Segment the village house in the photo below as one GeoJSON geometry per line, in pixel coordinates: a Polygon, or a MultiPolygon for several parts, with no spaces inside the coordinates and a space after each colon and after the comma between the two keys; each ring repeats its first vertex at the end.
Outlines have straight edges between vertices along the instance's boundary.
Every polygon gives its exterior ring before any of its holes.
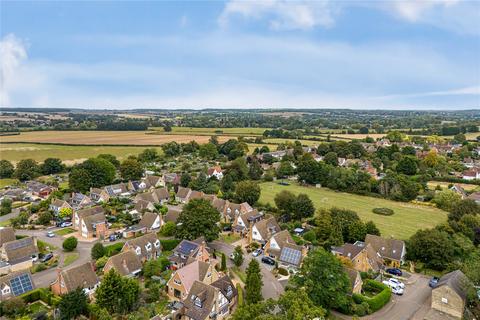
{"type": "Polygon", "coordinates": [[[206,262],[196,260],[175,271],[167,283],[167,293],[170,299],[175,300],[182,300],[187,296],[192,286],[195,281],[200,281],[207,284],[210,284],[219,279],[218,273],[211,264],[206,262]]]}
{"type": "Polygon", "coordinates": [[[34,237],[28,237],[20,239],[6,242],[5,241],[2,245],[0,249],[0,257],[3,262],[7,262],[9,264],[6,266],[2,266],[2,271],[4,267],[6,267],[8,272],[9,272],[27,269],[33,266],[33,259],[37,257],[39,252],[37,245],[37,239],[34,237]]]}
{"type": "Polygon", "coordinates": [[[134,199],[135,203],[141,200],[147,201],[156,204],[163,204],[169,201],[170,197],[170,195],[167,188],[161,188],[157,189],[153,189],[147,192],[137,194],[134,199]]]}
{"type": "Polygon", "coordinates": [[[479,170],[476,168],[472,168],[468,170],[465,170],[462,175],[462,179],[471,181],[472,180],[476,180],[480,179],[480,170],[479,170]]]}
{"type": "Polygon", "coordinates": [[[43,198],[47,198],[52,192],[57,190],[57,188],[53,187],[37,181],[28,181],[26,182],[27,192],[33,196],[35,196],[43,198]]]}
{"type": "Polygon", "coordinates": [[[72,208],[76,209],[80,209],[91,205],[93,204],[93,201],[87,196],[81,193],[77,193],[73,192],[69,200],[69,202],[72,208]]]}
{"type": "Polygon", "coordinates": [[[100,212],[95,214],[83,216],[80,220],[80,235],[84,238],[90,239],[95,238],[105,239],[107,235],[108,226],[104,212],[100,212]]]}
{"type": "Polygon", "coordinates": [[[155,207],[153,203],[145,200],[138,200],[135,204],[133,208],[129,212],[130,215],[136,220],[140,219],[143,213],[147,212],[151,212],[155,210],[155,207]]]}
{"type": "Polygon", "coordinates": [[[186,203],[189,201],[192,190],[189,188],[179,187],[175,196],[175,200],[180,203],[186,203]]]}
{"type": "Polygon", "coordinates": [[[296,244],[290,234],[288,230],[283,230],[272,235],[265,245],[264,248],[265,255],[277,260],[280,264],[286,267],[298,267],[301,265],[303,258],[307,252],[306,248],[296,244]]]}
{"type": "Polygon", "coordinates": [[[81,220],[86,217],[92,215],[100,214],[105,212],[103,207],[99,206],[95,206],[90,208],[82,209],[74,211],[73,216],[73,227],[76,231],[81,229],[81,220]]]}
{"type": "Polygon", "coordinates": [[[163,176],[163,178],[165,182],[165,184],[167,184],[175,186],[179,185],[180,183],[181,176],[176,173],[165,173],[163,176]]]}
{"type": "Polygon", "coordinates": [[[226,306],[224,304],[220,309],[220,313],[224,314],[229,313],[231,314],[236,305],[237,301],[238,292],[231,280],[227,275],[225,275],[210,285],[216,288],[222,293],[224,297],[226,297],[229,303],[228,307],[229,311],[225,310],[226,306]]]}
{"type": "Polygon", "coordinates": [[[475,192],[471,194],[467,197],[467,198],[472,200],[476,202],[478,204],[480,204],[480,192],[475,192]]]}
{"type": "Polygon", "coordinates": [[[129,251],[133,251],[139,258],[142,263],[143,263],[149,260],[156,259],[161,255],[161,246],[160,241],[155,233],[149,233],[136,238],[126,241],[122,249],[122,252],[129,251]]]}
{"type": "Polygon", "coordinates": [[[2,201],[5,199],[9,199],[13,201],[19,201],[23,200],[27,197],[28,197],[27,191],[23,189],[19,188],[11,188],[13,189],[4,190],[0,192],[0,201],[2,201]]]}
{"type": "Polygon", "coordinates": [[[149,175],[146,176],[146,177],[141,180],[147,185],[147,188],[156,188],[165,187],[166,185],[165,180],[163,176],[149,175]]]}
{"type": "Polygon", "coordinates": [[[183,240],[177,245],[170,256],[168,258],[172,265],[171,266],[173,270],[178,269],[196,260],[206,262],[210,262],[210,255],[206,247],[205,242],[203,238],[199,238],[194,241],[183,240]]]}
{"type": "Polygon", "coordinates": [[[471,282],[469,280],[460,270],[456,270],[445,275],[440,279],[435,288],[433,288],[431,296],[431,308],[424,318],[426,320],[442,320],[463,319],[463,317],[466,306],[468,288],[472,286],[471,282]]]}
{"type": "Polygon", "coordinates": [[[227,200],[224,206],[222,214],[226,222],[231,222],[235,221],[236,217],[242,213],[250,212],[254,209],[246,202],[239,204],[231,202],[227,200]]]}
{"type": "Polygon", "coordinates": [[[163,225],[162,216],[154,212],[145,212],[142,217],[142,218],[139,223],[140,226],[146,228],[147,232],[159,230],[162,225],[163,225]]]}
{"type": "Polygon", "coordinates": [[[365,241],[365,245],[371,245],[378,255],[383,259],[386,266],[399,268],[404,262],[406,252],[405,243],[404,241],[395,239],[389,239],[383,238],[379,236],[367,234],[365,241]]]}
{"type": "Polygon", "coordinates": [[[53,211],[55,215],[58,215],[62,209],[73,209],[69,203],[63,200],[59,199],[56,199],[52,201],[49,207],[49,209],[53,211]]]}
{"type": "Polygon", "coordinates": [[[133,277],[137,275],[141,272],[142,266],[141,260],[137,254],[134,251],[129,250],[122,252],[113,256],[109,258],[103,269],[104,274],[108,273],[112,269],[113,269],[122,276],[129,277],[133,277]]]}
{"type": "Polygon", "coordinates": [[[244,236],[248,235],[248,233],[252,225],[261,220],[264,216],[262,212],[258,212],[258,211],[259,210],[255,209],[254,210],[239,214],[235,219],[232,225],[232,229],[235,233],[239,233],[240,235],[244,236]]]}
{"type": "Polygon", "coordinates": [[[120,183],[118,184],[110,185],[103,188],[109,196],[110,197],[126,197],[130,196],[130,191],[128,188],[128,184],[124,183],[120,183]]]}
{"type": "Polygon", "coordinates": [[[362,288],[363,282],[359,271],[351,268],[345,267],[343,267],[344,270],[348,277],[350,281],[350,290],[349,294],[360,294],[362,288]]]}
{"type": "Polygon", "coordinates": [[[90,188],[90,199],[97,203],[105,203],[109,201],[110,197],[108,193],[103,189],[97,188],[90,188]]]}
{"type": "Polygon", "coordinates": [[[467,198],[467,194],[463,187],[462,188],[459,184],[455,184],[449,189],[460,195],[462,199],[466,199],[467,198]]]}
{"type": "Polygon", "coordinates": [[[13,297],[17,297],[36,289],[34,284],[29,270],[24,270],[10,273],[1,277],[0,278],[0,301],[2,302],[7,300],[13,297]]]}
{"type": "Polygon", "coordinates": [[[209,178],[214,177],[218,180],[220,180],[223,178],[223,174],[222,169],[219,165],[212,167],[207,170],[207,177],[209,178]]]}
{"type": "Polygon", "coordinates": [[[262,244],[266,244],[269,239],[270,239],[272,235],[281,231],[281,229],[276,220],[275,217],[271,216],[259,221],[254,224],[250,230],[249,235],[249,242],[256,242],[262,244]]]}
{"type": "Polygon", "coordinates": [[[377,272],[382,268],[383,263],[383,259],[379,257],[375,251],[370,244],[366,244],[360,241],[358,241],[353,244],[347,243],[341,246],[336,247],[332,247],[331,251],[335,255],[344,259],[349,260],[352,264],[353,269],[362,272],[367,272],[370,270],[377,272]]]}
{"type": "Polygon", "coordinates": [[[99,279],[95,272],[94,266],[92,262],[87,262],[81,265],[64,270],[59,269],[56,279],[52,282],[51,286],[52,293],[59,296],[72,292],[78,288],[82,288],[85,293],[89,296],[93,293],[99,284],[99,279]]]}
{"type": "Polygon", "coordinates": [[[179,216],[182,211],[182,208],[180,207],[175,207],[169,206],[168,210],[164,217],[163,218],[163,223],[172,222],[176,224],[179,216]]]}
{"type": "Polygon", "coordinates": [[[0,227],[0,247],[3,246],[4,243],[16,240],[14,228],[12,227],[0,227]]]}

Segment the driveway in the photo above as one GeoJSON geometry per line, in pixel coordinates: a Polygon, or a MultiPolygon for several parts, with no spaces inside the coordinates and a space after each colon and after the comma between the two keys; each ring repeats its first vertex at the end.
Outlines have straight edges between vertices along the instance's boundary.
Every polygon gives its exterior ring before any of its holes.
{"type": "MultiPolygon", "coordinates": [[[[429,278],[419,274],[412,274],[409,280],[410,284],[406,284],[404,296],[392,295],[391,301],[383,308],[374,314],[359,318],[363,320],[405,320],[414,319],[414,315],[427,303],[431,293],[431,288],[428,286],[429,278]]],[[[334,312],[335,316],[342,319],[352,319],[352,316],[347,316],[334,312]]]]}
{"type": "MultiPolygon", "coordinates": [[[[21,230],[19,229],[15,230],[16,234],[30,236],[34,236],[38,239],[51,244],[58,248],[52,252],[56,255],[58,255],[59,259],[58,267],[56,267],[39,272],[32,275],[36,287],[49,287],[51,283],[55,280],[58,272],[58,268],[63,267],[64,252],[62,248],[64,237],[58,235],[52,238],[48,238],[46,235],[47,231],[55,231],[62,228],[50,228],[45,230],[21,230]]],[[[79,241],[75,252],[79,254],[79,258],[67,267],[68,268],[77,266],[85,263],[91,260],[90,253],[95,242],[83,242],[79,241]]]]}
{"type": "MultiPolygon", "coordinates": [[[[260,262],[260,268],[261,270],[263,283],[262,292],[264,299],[272,298],[275,299],[279,297],[284,291],[284,287],[282,285],[268,269],[264,264],[260,262]]],[[[228,244],[218,241],[214,241],[208,244],[210,248],[223,253],[228,257],[234,250],[234,245],[228,244]]],[[[244,261],[241,267],[242,270],[246,270],[247,267],[252,258],[251,254],[244,254],[244,261]]],[[[231,260],[227,258],[227,265],[232,266],[233,264],[231,260]]]]}

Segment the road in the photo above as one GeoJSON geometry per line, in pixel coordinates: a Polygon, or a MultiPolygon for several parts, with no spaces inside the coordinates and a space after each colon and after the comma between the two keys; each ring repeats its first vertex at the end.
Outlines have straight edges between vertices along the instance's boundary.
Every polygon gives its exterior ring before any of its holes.
{"type": "MultiPolygon", "coordinates": [[[[32,277],[37,288],[40,287],[49,287],[56,277],[57,276],[58,268],[63,266],[63,261],[64,253],[62,249],[62,243],[65,238],[61,236],[56,236],[52,238],[48,238],[46,235],[47,231],[55,231],[62,228],[50,228],[46,230],[24,230],[18,229],[14,232],[19,235],[34,236],[38,239],[53,245],[58,248],[52,252],[59,257],[58,267],[49,269],[39,272],[33,274],[32,277]]],[[[91,260],[90,255],[91,249],[95,242],[85,242],[79,241],[75,252],[79,254],[79,258],[67,267],[69,268],[77,266],[85,263],[91,260]]]]}
{"type": "MultiPolygon", "coordinates": [[[[405,292],[403,296],[392,295],[392,299],[387,305],[377,312],[371,315],[360,318],[363,320],[404,320],[417,319],[415,314],[427,303],[431,293],[431,289],[428,285],[429,279],[423,275],[417,274],[412,274],[409,282],[413,284],[406,284],[405,292]]],[[[335,316],[341,319],[352,319],[352,316],[347,316],[334,312],[335,316]]]]}
{"type": "Polygon", "coordinates": [[[12,212],[8,214],[1,216],[0,217],[0,223],[3,222],[7,221],[19,215],[19,211],[17,212],[12,212]]]}
{"type": "MultiPolygon", "coordinates": [[[[284,288],[271,272],[268,269],[263,263],[260,263],[261,270],[263,283],[262,294],[265,299],[271,298],[276,299],[284,292],[284,288]]],[[[234,250],[234,246],[218,241],[214,241],[208,244],[210,248],[223,253],[228,257],[234,250]]],[[[242,270],[245,270],[252,258],[251,255],[244,255],[244,261],[241,267],[242,270]]],[[[231,260],[227,258],[227,264],[232,265],[231,260]]]]}

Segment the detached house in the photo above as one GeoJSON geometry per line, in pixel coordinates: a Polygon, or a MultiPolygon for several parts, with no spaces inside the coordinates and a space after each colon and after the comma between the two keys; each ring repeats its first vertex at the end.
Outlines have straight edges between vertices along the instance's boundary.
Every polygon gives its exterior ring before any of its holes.
{"type": "Polygon", "coordinates": [[[128,277],[133,277],[137,275],[141,272],[142,266],[141,260],[137,254],[134,251],[129,250],[122,252],[109,258],[103,269],[104,273],[108,273],[112,268],[121,275],[128,277]]]}
{"type": "Polygon", "coordinates": [[[256,209],[251,211],[239,214],[235,219],[232,226],[233,231],[242,235],[247,235],[252,225],[259,221],[264,217],[263,213],[259,212],[256,209]]]}
{"type": "Polygon", "coordinates": [[[192,190],[189,188],[179,187],[176,194],[175,199],[177,202],[182,203],[186,203],[189,201],[192,190]]]}
{"type": "Polygon", "coordinates": [[[368,272],[369,270],[378,271],[382,268],[383,263],[383,259],[377,255],[376,251],[372,247],[370,244],[366,244],[358,240],[355,244],[351,244],[347,243],[341,246],[337,247],[332,247],[332,253],[337,256],[351,261],[353,269],[362,272],[368,272]]]}
{"type": "Polygon", "coordinates": [[[43,198],[47,198],[53,191],[57,190],[57,188],[53,187],[37,181],[28,181],[26,182],[27,190],[28,192],[34,196],[35,196],[43,198]]]}
{"type": "Polygon", "coordinates": [[[95,237],[100,238],[105,238],[106,236],[108,227],[104,212],[104,210],[101,206],[97,206],[91,208],[79,210],[74,213],[73,226],[76,230],[79,230],[80,235],[85,238],[91,238],[95,237]]]}
{"type": "Polygon", "coordinates": [[[203,238],[199,238],[194,241],[182,240],[173,251],[172,255],[168,258],[172,265],[172,269],[178,269],[196,260],[206,262],[210,262],[210,255],[206,247],[205,242],[203,238]]]}
{"type": "Polygon", "coordinates": [[[51,289],[54,294],[60,296],[72,292],[78,288],[82,288],[87,295],[91,295],[95,290],[99,283],[99,279],[96,274],[92,262],[88,262],[81,265],[66,270],[58,271],[57,277],[51,285],[51,289]]]}
{"type": "Polygon", "coordinates": [[[209,168],[207,171],[207,177],[210,178],[213,176],[214,177],[218,180],[220,180],[223,178],[223,174],[222,170],[220,166],[216,166],[209,168]]]}
{"type": "Polygon", "coordinates": [[[58,215],[62,209],[66,208],[69,209],[73,209],[69,203],[63,200],[59,199],[54,199],[56,200],[52,201],[49,207],[49,209],[53,211],[55,215],[58,215]]]}
{"type": "Polygon", "coordinates": [[[272,235],[281,231],[281,229],[276,220],[272,215],[271,217],[266,218],[255,223],[250,230],[249,237],[249,242],[253,242],[253,241],[257,242],[261,244],[266,244],[269,239],[270,239],[272,235]]]}
{"type": "Polygon", "coordinates": [[[25,271],[9,273],[10,274],[0,277],[0,301],[5,301],[13,297],[16,297],[29,292],[35,289],[35,285],[34,284],[31,276],[30,271],[26,270],[25,271]]]}
{"type": "Polygon", "coordinates": [[[20,239],[6,242],[5,241],[0,249],[0,254],[1,260],[8,263],[8,268],[7,272],[17,271],[30,268],[33,264],[32,258],[37,257],[39,252],[37,245],[37,239],[34,237],[28,237],[20,239]]]}
{"type": "Polygon", "coordinates": [[[97,188],[90,188],[90,199],[97,203],[105,203],[109,201],[110,197],[108,193],[103,189],[97,188]]]}
{"type": "Polygon", "coordinates": [[[167,212],[163,220],[164,220],[165,223],[170,221],[176,224],[179,216],[182,211],[182,208],[180,207],[169,207],[167,212]]]}
{"type": "Polygon", "coordinates": [[[129,196],[130,194],[128,187],[129,186],[125,183],[120,183],[113,185],[105,186],[104,189],[110,197],[116,197],[125,196],[129,196]]]}
{"type": "Polygon", "coordinates": [[[189,293],[192,286],[195,281],[199,281],[207,284],[211,284],[219,278],[218,272],[215,269],[210,263],[196,260],[175,271],[170,279],[167,283],[167,293],[170,299],[175,300],[181,300],[186,298],[189,293]]]}
{"type": "Polygon", "coordinates": [[[480,170],[476,169],[478,168],[473,168],[468,170],[467,170],[463,172],[462,177],[462,179],[467,180],[475,180],[480,179],[480,170]]]}
{"type": "Polygon", "coordinates": [[[16,238],[14,228],[10,227],[0,227],[0,247],[3,246],[4,243],[16,240],[16,238]]]}
{"type": "Polygon", "coordinates": [[[278,260],[280,264],[289,267],[299,267],[303,259],[306,254],[306,248],[300,246],[295,243],[288,230],[284,230],[277,233],[273,234],[264,246],[265,254],[273,258],[278,260]]]}
{"type": "Polygon", "coordinates": [[[165,181],[164,177],[160,176],[151,175],[147,175],[142,181],[147,184],[147,188],[154,188],[165,187],[165,181]]]}
{"type": "Polygon", "coordinates": [[[72,207],[72,208],[79,209],[89,206],[93,204],[92,200],[87,196],[81,193],[72,193],[72,195],[69,201],[72,207]]]}
{"type": "Polygon", "coordinates": [[[141,221],[139,222],[139,226],[146,228],[147,231],[159,230],[163,223],[161,215],[158,214],[153,212],[145,212],[142,217],[141,221]]]}
{"type": "Polygon", "coordinates": [[[350,281],[350,294],[354,294],[355,293],[360,295],[363,283],[359,271],[357,270],[346,267],[343,268],[348,277],[350,281]]]}
{"type": "Polygon", "coordinates": [[[76,210],[73,214],[73,228],[77,230],[81,230],[81,220],[88,216],[99,214],[105,212],[103,207],[99,206],[78,210],[76,210]]]}
{"type": "Polygon", "coordinates": [[[136,203],[141,200],[146,201],[153,203],[158,203],[163,204],[169,201],[170,195],[167,188],[160,188],[158,189],[154,189],[148,192],[137,194],[134,199],[135,204],[136,203]]]}
{"type": "Polygon", "coordinates": [[[135,253],[139,258],[142,263],[148,260],[157,259],[161,254],[161,248],[160,241],[155,233],[149,233],[136,238],[126,241],[122,249],[122,252],[131,251],[135,253]]]}
{"type": "Polygon", "coordinates": [[[404,262],[406,252],[405,243],[404,241],[395,239],[386,239],[379,236],[373,235],[368,234],[365,239],[365,244],[370,245],[383,260],[386,266],[395,267],[400,267],[404,262]]]}

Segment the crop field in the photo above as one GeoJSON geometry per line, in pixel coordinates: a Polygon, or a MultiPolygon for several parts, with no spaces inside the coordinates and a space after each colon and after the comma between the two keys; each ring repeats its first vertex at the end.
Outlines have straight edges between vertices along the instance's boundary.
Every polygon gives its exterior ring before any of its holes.
{"type": "MultiPolygon", "coordinates": [[[[67,164],[73,164],[98,155],[104,153],[114,154],[119,159],[125,158],[131,155],[136,155],[143,151],[146,147],[105,146],[72,145],[39,144],[17,143],[0,143],[0,158],[14,162],[24,159],[30,158],[40,162],[50,157],[58,158],[62,160],[67,164]]],[[[160,147],[156,147],[157,150],[160,154],[162,151],[160,147]]]]}
{"type": "Polygon", "coordinates": [[[332,134],[331,137],[334,138],[336,137],[346,139],[365,139],[366,137],[370,137],[374,139],[381,138],[385,136],[387,134],[332,134]]]}
{"type": "MultiPolygon", "coordinates": [[[[207,135],[211,136],[212,135],[219,134],[232,136],[244,136],[248,135],[253,136],[261,136],[265,130],[269,130],[269,128],[248,128],[244,127],[240,128],[203,128],[181,127],[172,127],[172,132],[165,132],[165,134],[188,134],[203,135],[207,135]]],[[[149,129],[157,131],[164,132],[162,128],[157,127],[153,127],[149,129]]]]}
{"type": "Polygon", "coordinates": [[[307,194],[314,203],[316,209],[336,207],[350,209],[356,211],[363,221],[373,221],[380,230],[382,235],[386,237],[392,236],[399,239],[407,239],[419,229],[431,228],[441,223],[446,221],[447,215],[445,211],[432,207],[416,205],[409,203],[391,201],[385,199],[363,196],[333,191],[325,188],[306,187],[293,184],[286,186],[280,185],[277,183],[271,182],[261,184],[261,193],[260,202],[274,204],[274,198],[276,194],[283,190],[287,190],[297,194],[302,193],[307,194]],[[372,213],[372,208],[384,207],[393,209],[395,213],[391,216],[384,216],[372,213]]]}
{"type": "MultiPolygon", "coordinates": [[[[0,137],[0,142],[20,142],[43,143],[65,144],[84,145],[160,145],[168,142],[175,141],[179,143],[185,143],[194,140],[199,143],[203,143],[208,142],[209,136],[191,135],[174,135],[154,134],[148,131],[36,131],[34,132],[24,132],[19,135],[3,136],[0,137]]],[[[228,140],[228,137],[219,136],[219,141],[222,142],[228,140]]]]}
{"type": "MultiPolygon", "coordinates": [[[[428,181],[427,184],[428,188],[434,191],[438,184],[442,189],[447,189],[449,185],[453,184],[452,183],[446,182],[432,181],[428,181]]],[[[480,186],[472,184],[460,183],[454,183],[461,186],[465,191],[469,192],[478,191],[480,188],[480,186]]]]}
{"type": "MultiPolygon", "coordinates": [[[[266,144],[274,144],[285,143],[289,142],[294,143],[298,139],[279,138],[266,138],[268,139],[263,139],[263,142],[266,144]]],[[[300,141],[302,145],[312,146],[314,145],[318,145],[324,141],[303,140],[298,140],[299,141],[300,141]]]]}

